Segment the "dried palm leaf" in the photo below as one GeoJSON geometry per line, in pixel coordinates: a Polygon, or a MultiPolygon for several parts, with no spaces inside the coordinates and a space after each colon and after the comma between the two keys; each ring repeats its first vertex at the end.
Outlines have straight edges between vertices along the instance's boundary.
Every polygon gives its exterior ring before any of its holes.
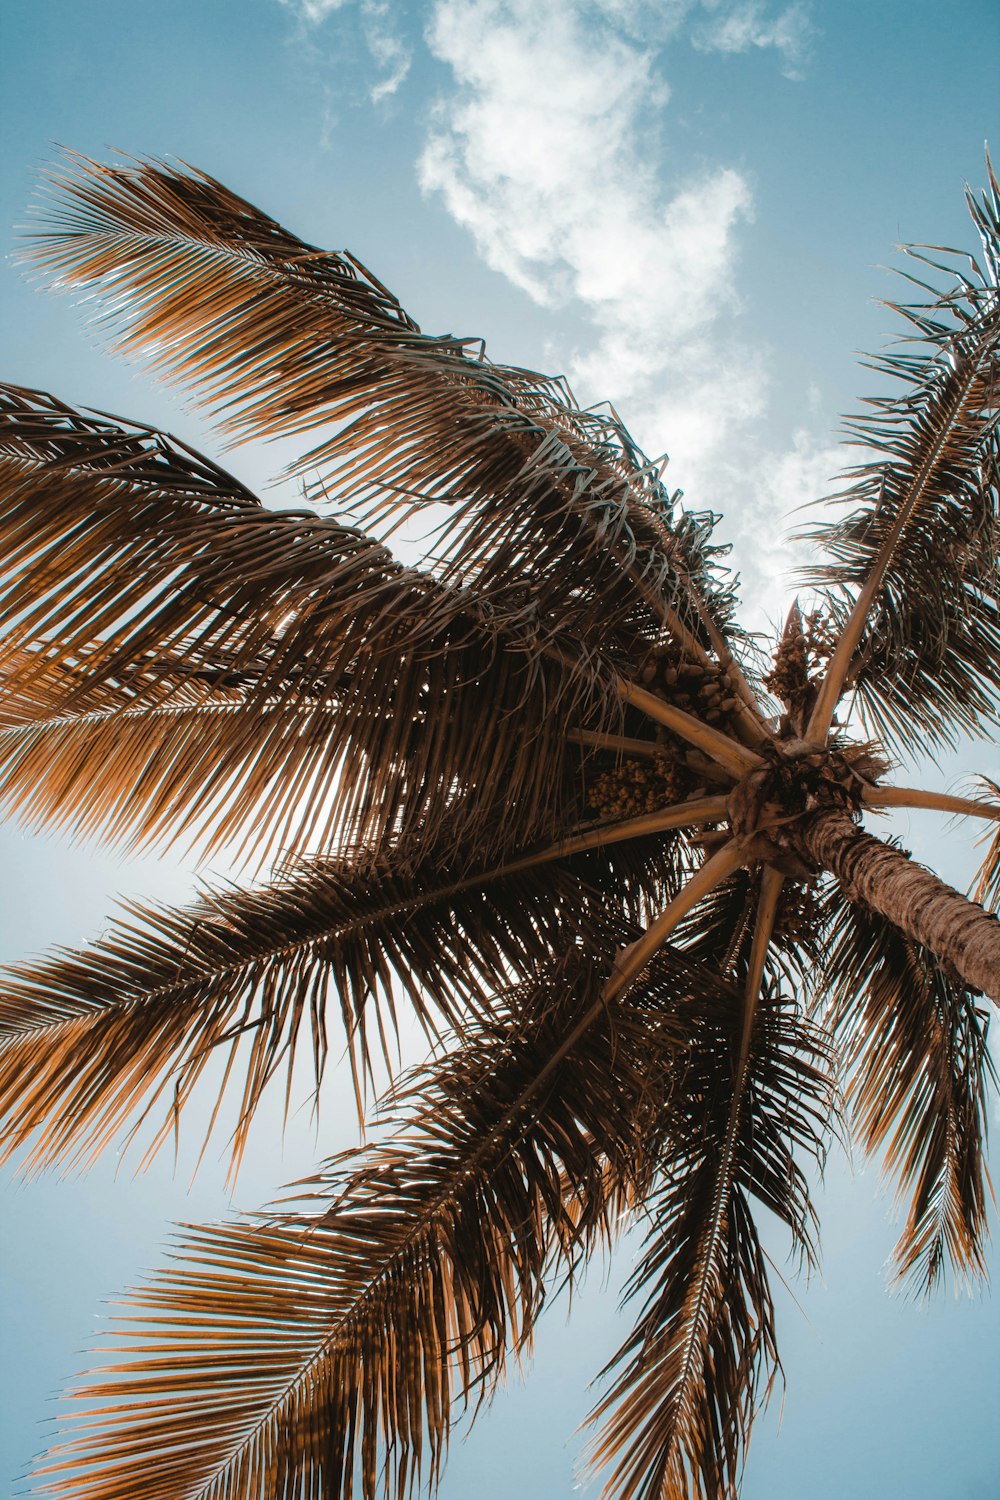
{"type": "MultiPolygon", "coordinates": [[[[29,698],[43,692],[59,718],[120,702],[131,707],[174,700],[167,686],[202,688],[221,662],[224,686],[235,680],[260,722],[235,714],[219,722],[224,749],[238,760],[250,736],[247,770],[252,802],[277,713],[293,756],[304,751],[295,729],[303,704],[327,709],[327,744],[309,752],[321,790],[339,776],[338,802],[328,816],[346,838],[367,838],[394,824],[404,803],[412,823],[450,816],[458,788],[477,790],[464,804],[481,826],[516,836],[553,830],[551,788],[562,783],[567,751],[557,709],[573,720],[621,722],[613,675],[581,649],[554,659],[526,632],[484,610],[473,597],[404,567],[363,534],[311,513],[271,513],[226,475],[161,435],[77,413],[45,395],[8,388],[1,413],[0,462],[7,485],[0,526],[10,570],[0,600],[0,669],[7,693],[29,698]],[[56,703],[52,680],[61,669],[67,689],[64,706],[56,703]]],[[[79,811],[98,816],[128,789],[95,787],[93,810],[81,791],[79,811]]],[[[144,787],[136,812],[151,801],[154,825],[163,800],[144,787]]],[[[128,751],[128,719],[110,729],[128,751]]]]}
{"type": "Polygon", "coordinates": [[[744,1020],[737,1005],[717,1031],[707,1026],[685,1058],[683,1082],[671,1095],[672,1114],[660,1184],[645,1201],[649,1224],[645,1250],[627,1288],[627,1299],[644,1298],[638,1324],[603,1373],[615,1379],[590,1419],[603,1425],[591,1448],[593,1465],[611,1465],[606,1493],[627,1500],[692,1500],[703,1495],[735,1496],[746,1442],[762,1390],[766,1394],[779,1367],[765,1254],[760,1246],[750,1204],[755,1197],[787,1224],[798,1252],[811,1261],[815,1254],[814,1217],[801,1158],[823,1156],[829,1110],[825,1043],[775,991],[768,991],[757,1015],[745,1069],[738,1066],[744,1020]]]}
{"type": "Polygon", "coordinates": [[[57,1162],[84,1165],[166,1097],[166,1115],[146,1155],[164,1143],[212,1057],[225,1059],[224,1078],[244,1078],[232,1154],[237,1164],[251,1120],[270,1081],[283,1072],[289,1083],[300,1046],[311,1052],[317,1089],[322,1078],[330,1042],[329,1006],[341,1011],[359,1102],[376,1052],[391,1069],[398,1005],[404,1001],[431,1038],[461,1026],[490,990],[564,948],[567,925],[576,943],[601,945],[608,909],[634,921],[680,879],[670,845],[657,840],[655,850],[614,846],[564,857],[560,846],[507,868],[458,873],[427,846],[363,853],[346,862],[314,861],[257,890],[207,890],[188,908],[132,907],[94,944],[9,970],[0,984],[0,1114],[4,1121],[4,1157],[27,1145],[30,1169],[57,1162]]]}
{"type": "Polygon", "coordinates": [[[437,1477],[457,1401],[478,1403],[496,1384],[510,1354],[528,1346],[552,1276],[569,1274],[596,1241],[614,1232],[617,1207],[651,1172],[644,1122],[661,1115],[678,1057],[719,997],[682,962],[664,953],[642,997],[623,997],[550,1069],[568,1031],[602,989],[606,966],[574,954],[495,1004],[482,1028],[471,1028],[460,1049],[416,1077],[393,1101],[383,1142],[340,1159],[309,1185],[306,1203],[273,1219],[192,1231],[179,1249],[176,1266],[136,1295],[115,1363],[78,1398],[98,1405],[73,1423],[78,1430],[39,1470],[49,1496],[73,1494],[80,1500],[120,1500],[135,1493],[219,1500],[261,1492],[332,1497],[389,1492],[401,1495],[437,1477]]]}
{"type": "Polygon", "coordinates": [[[830,1024],[839,1045],[848,1105],[863,1144],[869,1152],[883,1152],[887,1171],[897,1179],[899,1195],[909,1198],[906,1225],[895,1250],[895,1273],[918,1291],[934,1288],[949,1261],[958,1277],[971,1281],[983,1276],[987,1205],[991,1192],[984,1156],[990,1093],[997,1081],[986,1040],[988,1018],[972,995],[942,968],[933,955],[911,942],[875,912],[842,902],[832,932],[830,1024]]]}
{"type": "MultiPolygon", "coordinates": [[[[810,724],[810,736],[826,732],[839,694],[850,687],[864,722],[888,744],[910,753],[931,744],[952,744],[959,732],[981,732],[995,721],[1000,708],[1000,593],[998,586],[1000,479],[1000,299],[997,272],[1000,261],[1000,190],[990,171],[990,188],[981,201],[970,200],[984,250],[982,267],[972,260],[968,274],[949,264],[952,286],[919,305],[888,304],[911,324],[916,352],[883,356],[872,363],[877,373],[904,387],[900,395],[872,398],[869,413],[848,423],[848,437],[875,457],[846,475],[850,485],[839,498],[852,509],[845,518],[817,526],[807,534],[829,557],[808,576],[822,588],[839,638],[810,724]]],[[[910,253],[936,267],[936,262],[915,248],[910,253]]]]}

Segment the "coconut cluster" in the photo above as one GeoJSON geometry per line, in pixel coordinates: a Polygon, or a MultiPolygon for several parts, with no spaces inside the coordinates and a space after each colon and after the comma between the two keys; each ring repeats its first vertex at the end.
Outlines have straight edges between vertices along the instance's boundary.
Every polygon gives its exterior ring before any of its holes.
{"type": "Polygon", "coordinates": [[[737,706],[733,678],[715,662],[695,662],[685,658],[682,646],[672,641],[655,647],[641,669],[639,681],[649,690],[660,695],[673,706],[685,710],[704,722],[724,730],[737,706]]]}
{"type": "Polygon", "coordinates": [[[795,944],[808,944],[822,928],[822,902],[816,881],[810,880],[798,882],[787,881],[782,889],[774,925],[774,938],[781,944],[788,946],[795,944]]]}
{"type": "Polygon", "coordinates": [[[649,759],[626,758],[596,776],[587,788],[587,804],[599,818],[625,819],[653,812],[682,799],[689,789],[692,778],[690,770],[683,762],[665,752],[649,759]]]}
{"type": "Polygon", "coordinates": [[[827,616],[816,610],[803,616],[796,608],[791,614],[775,653],[771,671],[764,679],[765,686],[785,703],[792,713],[800,712],[811,706],[817,678],[822,674],[836,644],[836,635],[827,616]]]}

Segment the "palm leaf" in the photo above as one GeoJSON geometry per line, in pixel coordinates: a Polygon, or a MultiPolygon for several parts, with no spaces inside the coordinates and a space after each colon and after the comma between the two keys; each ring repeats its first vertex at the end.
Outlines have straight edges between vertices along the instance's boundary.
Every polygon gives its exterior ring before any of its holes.
{"type": "Polygon", "coordinates": [[[594,1467],[613,1462],[606,1492],[627,1500],[682,1500],[703,1495],[734,1496],[743,1452],[761,1389],[769,1389],[778,1361],[766,1260],[752,1219],[751,1200],[756,1198],[788,1225],[800,1254],[815,1256],[813,1213],[800,1157],[822,1158],[829,1108],[824,1041],[769,984],[757,1014],[746,1073],[735,1067],[743,1024],[738,1004],[716,1028],[706,1027],[685,1059],[684,1084],[673,1094],[660,1183],[646,1201],[649,1220],[646,1248],[627,1288],[627,1298],[645,1297],[637,1325],[604,1372],[615,1380],[590,1419],[604,1423],[592,1449],[594,1467]],[[742,1077],[742,1097],[733,1098],[737,1077],[742,1077]]]}
{"type": "MultiPolygon", "coordinates": [[[[42,696],[57,716],[165,700],[164,684],[201,690],[221,663],[223,684],[237,681],[260,726],[248,715],[222,720],[223,752],[249,746],[246,779],[261,778],[278,714],[287,753],[299,759],[307,749],[297,737],[303,702],[326,711],[331,730],[323,747],[307,751],[321,787],[341,775],[344,837],[366,838],[393,824],[404,804],[413,823],[444,818],[457,800],[456,787],[477,789],[463,804],[481,825],[513,836],[556,826],[551,788],[562,784],[567,752],[559,716],[616,724],[622,714],[611,673],[580,648],[556,660],[511,621],[501,624],[466,591],[450,589],[401,564],[364,534],[307,512],[271,513],[226,475],[159,434],[79,414],[46,396],[8,388],[0,447],[8,489],[0,515],[0,542],[6,546],[10,575],[0,598],[3,684],[18,702],[42,696]],[[69,691],[60,706],[53,685],[60,671],[69,691]]],[[[82,788],[74,811],[92,812],[82,788]]],[[[143,786],[136,811],[157,792],[143,786]]]]}
{"type": "Polygon", "coordinates": [[[153,368],[193,384],[232,432],[260,438],[334,427],[301,461],[299,472],[316,470],[340,502],[394,512],[441,499],[453,505],[451,567],[463,579],[475,574],[484,594],[509,596],[513,579],[531,578],[530,604],[543,628],[550,612],[585,636],[599,618],[602,638],[615,629],[657,628],[677,614],[702,638],[731,614],[732,586],[716,569],[708,517],[687,517],[615,417],[579,411],[565,383],[490,363],[472,340],[425,337],[387,290],[350,255],[323,252],[303,243],[205,174],[142,161],[113,168],[72,156],[66,170],[49,175],[55,201],[26,255],[60,286],[106,287],[112,300],[108,317],[124,325],[118,348],[152,355],[153,368]]]}
{"type": "Polygon", "coordinates": [[[808,576],[823,589],[838,641],[809,733],[828,727],[837,696],[850,686],[864,722],[887,742],[909,752],[931,744],[952,744],[960,731],[977,732],[995,721],[1000,705],[1000,610],[998,528],[1000,497],[1000,364],[1000,300],[997,289],[1000,219],[997,182],[990,172],[990,189],[972,209],[985,246],[982,269],[973,261],[967,274],[950,266],[952,285],[927,303],[891,306],[911,325],[916,351],[882,357],[872,363],[875,371],[903,389],[899,395],[873,398],[868,414],[850,421],[848,438],[876,454],[873,460],[848,472],[849,486],[840,498],[852,508],[845,518],[818,526],[807,534],[829,557],[808,576]]]}
{"type": "Polygon", "coordinates": [[[984,1157],[990,1094],[997,1081],[987,1044],[988,1017],[965,988],[945,972],[932,954],[910,941],[875,912],[843,902],[832,931],[831,1025],[840,1047],[852,1117],[868,1152],[883,1151],[887,1168],[909,1200],[906,1225],[895,1251],[895,1272],[918,1290],[934,1288],[949,1260],[957,1276],[972,1281],[983,1275],[987,1207],[991,1191],[984,1157]]]}
{"type": "Polygon", "coordinates": [[[116,1363],[78,1397],[97,1406],[73,1422],[83,1432],[56,1450],[39,1472],[47,1494],[106,1500],[135,1494],[227,1500],[252,1494],[350,1496],[356,1487],[369,1500],[382,1488],[398,1496],[437,1478],[456,1398],[478,1402],[497,1385],[509,1353],[528,1346],[553,1273],[571,1274],[579,1258],[613,1230],[617,1205],[643,1183],[650,1170],[644,1121],[660,1115],[677,1060],[719,996],[665,953],[644,990],[606,1010],[549,1072],[573,1023],[601,992],[616,935],[612,929],[603,964],[573,953],[494,1005],[483,1027],[471,1028],[460,1049],[417,1076],[392,1102],[383,1142],[340,1159],[309,1187],[308,1202],[273,1219],[193,1231],[181,1246],[177,1264],[136,1297],[116,1363]]]}
{"type": "Polygon", "coordinates": [[[263,858],[272,847],[295,851],[306,847],[329,849],[342,822],[347,789],[340,775],[340,761],[329,749],[337,727],[337,709],[325,703],[274,700],[261,705],[239,692],[210,694],[185,683],[161,703],[146,702],[81,713],[62,713],[0,729],[0,797],[25,823],[69,829],[76,836],[100,835],[133,850],[157,842],[165,849],[185,836],[211,854],[225,844],[231,864],[246,852],[263,858]]]}
{"type": "Polygon", "coordinates": [[[166,1094],[168,1111],[149,1152],[164,1142],[211,1058],[225,1059],[224,1083],[234,1072],[244,1078],[233,1152],[238,1162],[251,1119],[269,1082],[281,1071],[290,1080],[299,1048],[310,1051],[318,1089],[330,1043],[329,1005],[341,1010],[359,1097],[377,1052],[389,1067],[398,1005],[403,999],[431,1038],[461,1025],[493,989],[565,948],[568,930],[576,943],[600,943],[609,910],[639,921],[649,904],[678,882],[676,838],[585,852],[537,865],[531,856],[513,870],[455,871],[427,846],[356,854],[349,862],[314,861],[259,889],[207,891],[185,909],[131,907],[95,944],[9,969],[0,991],[0,1114],[4,1119],[4,1157],[30,1143],[29,1166],[87,1162],[166,1094]]]}

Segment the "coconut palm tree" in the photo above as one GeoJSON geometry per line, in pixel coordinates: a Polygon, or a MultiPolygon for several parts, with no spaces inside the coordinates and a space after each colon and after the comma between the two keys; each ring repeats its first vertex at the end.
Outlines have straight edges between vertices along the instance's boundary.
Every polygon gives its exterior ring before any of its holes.
{"type": "Polygon", "coordinates": [[[41,1468],[46,1495],[171,1500],[402,1494],[439,1476],[454,1411],[479,1406],[532,1337],[545,1297],[631,1221],[644,1226],[644,1247],[626,1293],[637,1309],[634,1329],[605,1372],[591,1455],[614,1497],[731,1496],[752,1420],[777,1366],[774,1312],[755,1212],[777,1215],[806,1263],[816,1255],[809,1161],[823,1156],[833,1099],[843,1091],[863,1145],[883,1151],[911,1201],[896,1265],[916,1285],[980,1272],[989,1186],[984,1163],[987,997],[1000,1002],[1000,787],[960,798],[887,780],[900,757],[994,730],[1000,705],[998,377],[1000,206],[996,181],[969,205],[984,248],[978,261],[918,252],[945,285],[900,308],[911,340],[875,366],[894,385],[848,431],[864,452],[811,534],[821,557],[768,662],[735,620],[735,591],[707,516],[684,509],[614,416],[579,410],[564,382],[492,363],[474,341],[426,335],[356,259],[311,248],[203,173],[140,160],[113,167],[74,157],[58,171],[29,256],[52,283],[99,294],[120,348],[190,386],[233,438],[301,438],[302,510],[270,510],[220,467],[163,433],[10,386],[3,393],[0,791],[23,818],[145,846],[183,840],[245,860],[259,880],[209,890],[183,910],[131,907],[96,943],[8,971],[0,996],[3,1146],[32,1167],[85,1163],[151,1118],[155,1151],[205,1074],[237,1095],[234,1161],[268,1086],[305,1058],[319,1087],[330,1049],[344,1047],[363,1110],[405,1011],[427,1033],[428,1060],[395,1075],[370,1143],[331,1161],[267,1214],[190,1231],[173,1266],[136,1296],[117,1362],[82,1392],[90,1408],[41,1468]],[[867,813],[901,806],[969,815],[985,833],[978,905],[861,825],[867,813]],[[432,540],[419,567],[387,549],[394,527],[415,515],[432,540]]]}

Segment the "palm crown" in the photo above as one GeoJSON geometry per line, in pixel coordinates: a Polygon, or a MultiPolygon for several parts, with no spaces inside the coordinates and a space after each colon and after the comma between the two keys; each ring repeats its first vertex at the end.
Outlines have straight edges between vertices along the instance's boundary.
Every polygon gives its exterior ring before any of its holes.
{"type": "Polygon", "coordinates": [[[919,1284],[981,1271],[988,1187],[982,1152],[990,1071],[982,993],[1000,1001],[998,787],[965,799],[896,786],[884,779],[895,756],[995,728],[1000,699],[997,371],[1000,211],[996,182],[970,203],[983,254],[936,265],[948,284],[901,308],[913,337],[876,367],[898,384],[851,427],[865,461],[846,473],[837,518],[821,520],[809,611],[794,606],[767,669],[734,620],[735,596],[707,517],[684,509],[615,418],[578,410],[565,383],[490,362],[473,341],[427,337],[354,258],[309,247],[203,174],[140,161],[110,168],[76,157],[53,180],[53,209],[29,253],[56,285],[103,288],[120,347],[190,385],[235,438],[302,436],[301,476],[315,508],[271,511],[221,468],[164,434],[7,386],[2,401],[0,794],[26,817],[143,845],[185,838],[271,865],[267,882],[209,891],[184,910],[131,907],[97,943],[8,971],[0,995],[0,1092],[5,1148],[34,1166],[86,1163],[153,1112],[163,1141],[211,1058],[240,1089],[234,1158],[268,1084],[306,1053],[318,1080],[344,1036],[361,1102],[406,1006],[428,1034],[429,1061],[395,1080],[373,1143],[330,1162],[270,1214],[191,1232],[175,1265],[139,1295],[118,1364],[82,1393],[92,1408],[42,1468],[44,1493],[88,1497],[396,1496],[439,1474],[453,1409],[488,1398],[511,1354],[527,1347],[547,1292],[642,1208],[646,1243],[626,1293],[639,1308],[634,1330],[607,1369],[591,1453],[616,1497],[715,1497],[733,1494],[753,1413],[777,1365],[773,1310],[754,1206],[778,1216],[805,1261],[816,1253],[807,1161],[822,1157],[834,1095],[844,1087],[861,1140],[885,1152],[911,1199],[897,1269],[919,1284]],[[974,903],[859,825],[866,808],[931,807],[984,820],[987,854],[974,903]],[[421,567],[404,566],[385,545],[398,521],[425,509],[435,540],[421,567]]]}

